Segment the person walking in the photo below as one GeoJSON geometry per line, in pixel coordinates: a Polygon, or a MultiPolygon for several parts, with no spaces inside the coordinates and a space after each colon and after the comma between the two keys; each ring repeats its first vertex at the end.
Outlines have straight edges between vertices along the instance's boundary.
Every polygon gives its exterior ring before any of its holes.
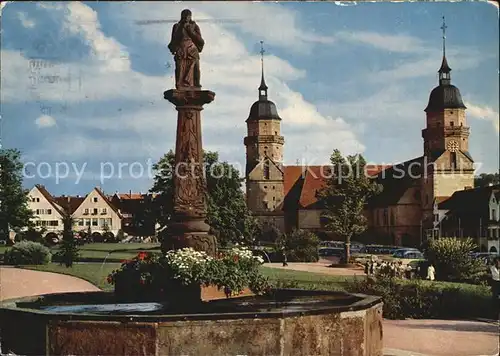
{"type": "Polygon", "coordinates": [[[496,257],[493,261],[492,265],[490,267],[491,277],[492,297],[495,302],[499,297],[500,295],[500,258],[496,257]]]}
{"type": "Polygon", "coordinates": [[[427,270],[427,279],[431,281],[434,281],[435,279],[435,269],[433,265],[433,263],[430,263],[427,270]]]}
{"type": "Polygon", "coordinates": [[[283,264],[283,268],[284,267],[288,266],[287,259],[286,251],[284,247],[282,249],[283,264]]]}

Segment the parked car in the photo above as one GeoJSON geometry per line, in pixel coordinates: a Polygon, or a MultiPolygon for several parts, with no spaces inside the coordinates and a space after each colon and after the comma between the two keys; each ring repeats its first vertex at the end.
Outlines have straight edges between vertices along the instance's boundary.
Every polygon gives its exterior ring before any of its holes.
{"type": "Polygon", "coordinates": [[[488,252],[482,252],[480,253],[472,253],[471,255],[473,258],[482,260],[485,264],[491,264],[494,258],[500,256],[496,253],[488,252]]]}
{"type": "Polygon", "coordinates": [[[393,246],[377,245],[366,245],[361,249],[360,253],[379,255],[391,255],[398,249],[400,249],[400,247],[393,246]]]}
{"type": "Polygon", "coordinates": [[[392,257],[404,259],[423,259],[424,257],[423,253],[416,249],[397,249],[392,255],[392,257]]]}
{"type": "Polygon", "coordinates": [[[320,248],[318,252],[319,256],[322,257],[340,257],[344,255],[344,248],[339,248],[327,247],[325,248],[320,248]]]}

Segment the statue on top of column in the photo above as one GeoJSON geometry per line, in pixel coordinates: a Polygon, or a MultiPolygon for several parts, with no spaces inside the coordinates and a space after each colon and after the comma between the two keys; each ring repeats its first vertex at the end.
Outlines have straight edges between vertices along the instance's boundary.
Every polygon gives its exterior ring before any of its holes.
{"type": "Polygon", "coordinates": [[[205,43],[201,35],[200,28],[192,19],[192,12],[188,9],[181,11],[181,18],[179,22],[173,25],[171,41],[168,46],[169,49],[174,56],[175,64],[175,75],[176,89],[180,90],[193,89],[197,89],[201,88],[200,79],[200,58],[199,54],[202,50],[205,43]]]}

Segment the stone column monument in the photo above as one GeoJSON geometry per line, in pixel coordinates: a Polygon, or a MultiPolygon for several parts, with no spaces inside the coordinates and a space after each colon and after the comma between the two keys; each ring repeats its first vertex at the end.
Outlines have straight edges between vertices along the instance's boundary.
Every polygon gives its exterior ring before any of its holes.
{"type": "Polygon", "coordinates": [[[173,216],[168,228],[167,238],[162,242],[162,251],[187,247],[191,247],[199,251],[204,251],[213,256],[216,252],[216,237],[210,234],[210,226],[205,222],[206,216],[206,196],[207,188],[203,163],[201,125],[201,113],[203,105],[211,103],[215,97],[215,92],[201,89],[199,55],[205,44],[198,26],[191,18],[191,10],[182,10],[180,21],[173,26],[171,41],[168,46],[175,58],[175,76],[176,88],[164,92],[164,98],[174,104],[178,113],[175,155],[175,166],[173,170],[174,191],[173,206],[173,216]]]}

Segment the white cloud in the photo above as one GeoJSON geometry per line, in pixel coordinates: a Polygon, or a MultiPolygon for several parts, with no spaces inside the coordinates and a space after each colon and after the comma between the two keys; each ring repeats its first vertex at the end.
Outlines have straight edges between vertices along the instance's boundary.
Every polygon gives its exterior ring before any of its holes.
{"type": "MultiPolygon", "coordinates": [[[[19,103],[29,100],[68,102],[70,114],[58,119],[61,126],[71,129],[71,134],[58,140],[47,139],[39,155],[51,155],[55,152],[71,159],[106,155],[124,159],[148,155],[156,158],[174,146],[176,118],[174,106],[162,99],[162,92],[174,85],[172,75],[158,76],[147,75],[131,70],[128,51],[116,39],[106,36],[101,30],[97,14],[89,7],[81,3],[71,2],[50,10],[64,11],[64,28],[70,33],[82,36],[95,52],[95,59],[78,63],[55,64],[50,68],[42,68],[33,75],[29,61],[16,52],[2,51],[3,70],[8,74],[2,77],[2,101],[19,103]],[[86,115],[82,120],[70,107],[78,103],[83,103],[90,108],[100,108],[101,114],[86,115]],[[60,80],[54,83],[47,82],[32,84],[30,76],[42,77],[58,75],[60,80]],[[91,130],[106,130],[110,138],[105,140],[90,135],[91,130]],[[132,103],[133,109],[121,108],[124,102],[132,103]],[[125,140],[119,137],[121,132],[133,137],[125,140]],[[98,104],[102,100],[107,100],[106,104],[98,104]]],[[[260,80],[260,56],[256,53],[250,53],[234,29],[221,23],[204,22],[199,24],[206,43],[201,62],[203,87],[217,92],[215,102],[205,107],[202,120],[204,148],[219,151],[223,159],[243,162],[245,155],[242,139],[246,134],[246,120],[251,104],[257,100],[257,90],[260,80]]],[[[348,153],[361,152],[364,148],[357,138],[355,129],[341,119],[323,116],[300,94],[290,89],[286,82],[305,77],[306,73],[276,55],[267,55],[265,65],[270,97],[277,105],[282,120],[282,130],[286,136],[285,159],[292,164],[296,158],[327,160],[334,147],[348,153]],[[335,132],[335,142],[332,141],[331,132],[335,132]],[[312,143],[300,146],[300,142],[312,143]]],[[[243,21],[236,24],[240,31],[266,36],[266,42],[295,49],[305,48],[314,42],[330,41],[298,28],[296,14],[275,4],[244,3],[219,5],[213,4],[192,6],[194,18],[211,19],[235,18],[243,21]],[[267,26],[262,30],[255,22],[255,18],[267,26]]],[[[122,3],[110,5],[112,18],[121,31],[126,31],[138,42],[144,41],[164,46],[168,43],[170,31],[165,25],[137,26],[134,20],[157,19],[160,13],[176,20],[185,5],[168,3],[122,3]]],[[[156,55],[153,53],[144,53],[140,55],[156,55]]]]}
{"type": "Polygon", "coordinates": [[[51,127],[56,125],[56,121],[52,116],[46,115],[42,115],[35,120],[36,125],[40,128],[46,128],[51,127]]]}
{"type": "Polygon", "coordinates": [[[29,18],[25,12],[18,12],[18,17],[23,27],[28,28],[32,28],[36,25],[35,21],[29,18]]]}
{"type": "Polygon", "coordinates": [[[478,119],[483,120],[490,121],[494,127],[498,135],[500,130],[499,125],[499,113],[492,108],[487,106],[483,106],[475,105],[469,102],[464,103],[468,109],[467,112],[469,116],[478,119]]]}
{"type": "Polygon", "coordinates": [[[416,37],[404,34],[393,35],[374,32],[364,31],[350,32],[342,31],[336,34],[336,38],[345,41],[352,42],[356,42],[374,47],[386,51],[404,53],[417,53],[428,52],[429,50],[425,45],[424,41],[416,37]]]}

